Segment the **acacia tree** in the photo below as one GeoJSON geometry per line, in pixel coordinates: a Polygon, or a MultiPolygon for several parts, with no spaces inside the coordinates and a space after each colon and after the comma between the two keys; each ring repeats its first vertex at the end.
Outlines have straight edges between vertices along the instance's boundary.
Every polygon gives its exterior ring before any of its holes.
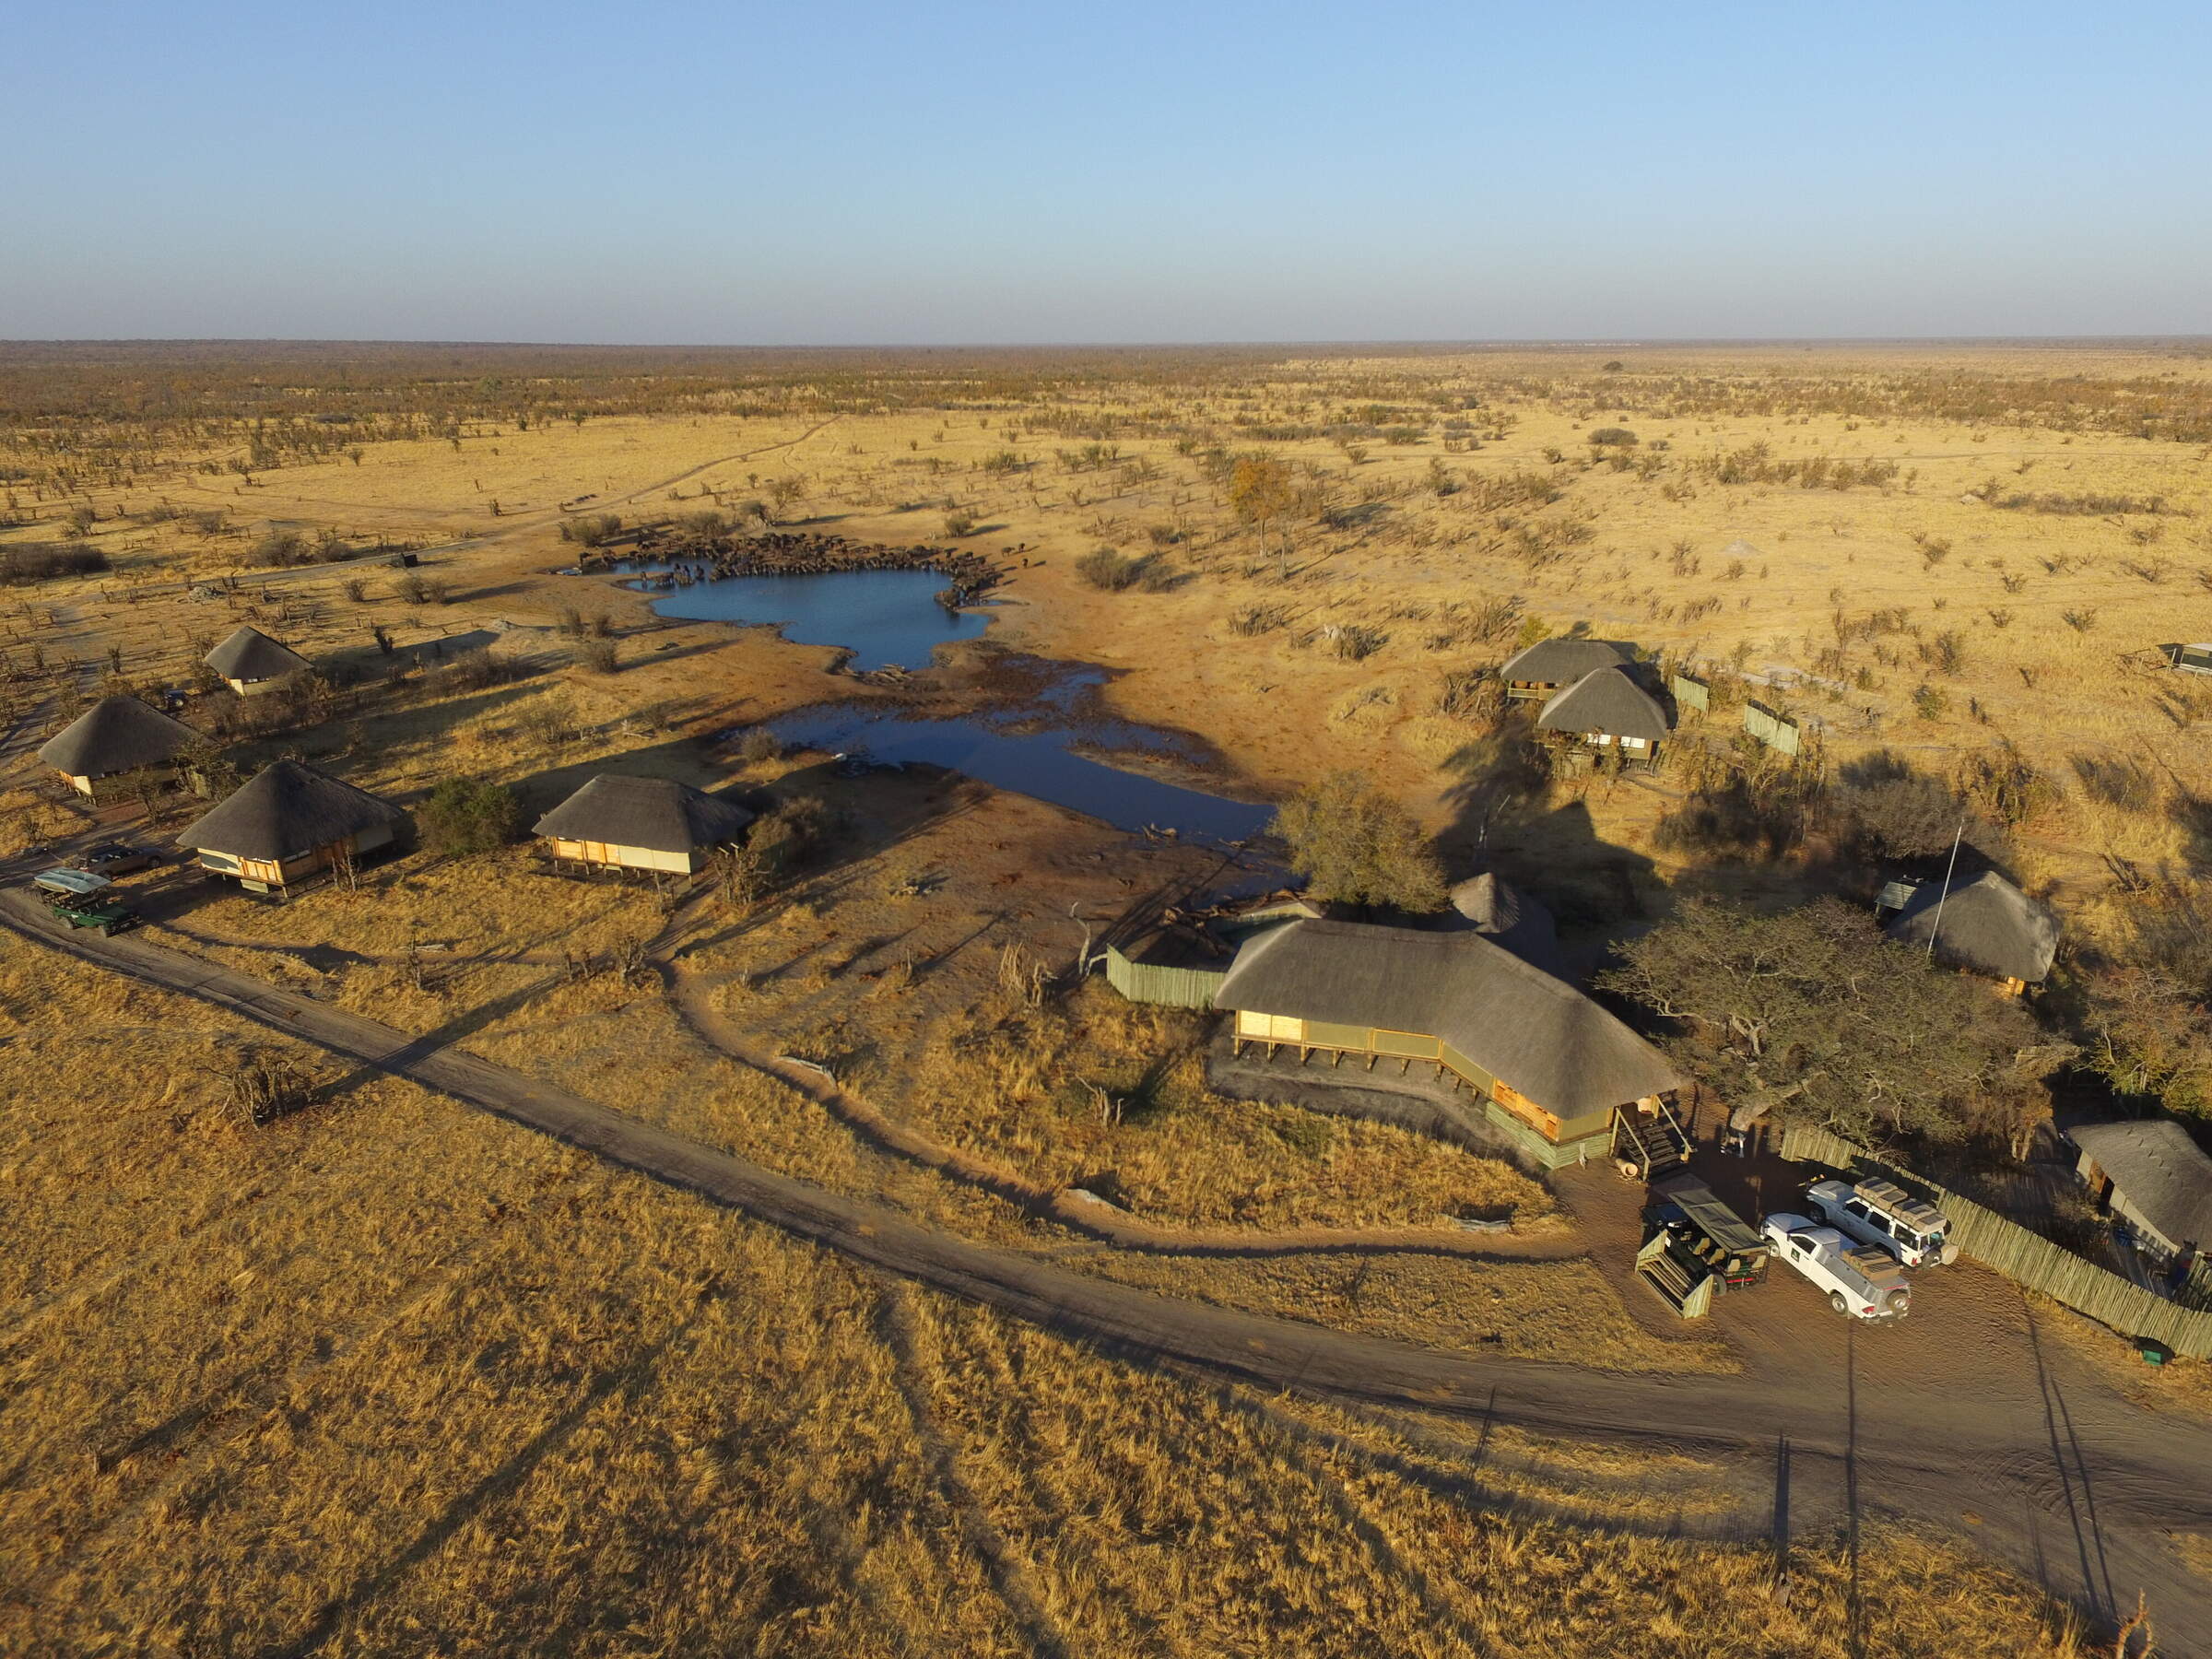
{"type": "MultiPolygon", "coordinates": [[[[1253,456],[1235,463],[1229,484],[1229,501],[1238,520],[1252,526],[1265,547],[1268,527],[1291,510],[1295,502],[1295,491],[1288,470],[1281,462],[1253,456]]],[[[1289,538],[1286,535],[1277,551],[1286,574],[1289,538]]]]}
{"type": "Polygon", "coordinates": [[[2049,1106],[2041,1080],[2075,1052],[2045,1036],[2018,1002],[1998,997],[1987,984],[1933,965],[1923,953],[1888,941],[1867,916],[1831,900],[1770,915],[1711,900],[1692,900],[1661,926],[1620,947],[1624,964],[1596,981],[1682,1025],[1670,1048],[1687,1070],[1730,1100],[1780,1099],[1783,1114],[1863,1142],[1901,1137],[1935,1143],[2001,1135],[2018,1155],[2049,1106]]]}
{"type": "Polygon", "coordinates": [[[1425,832],[1400,804],[1372,788],[1359,773],[1342,771],[1297,794],[1277,811],[1270,830],[1290,846],[1289,867],[1308,878],[1308,892],[1315,899],[1379,906],[1413,913],[1429,913],[1443,909],[1446,895],[1441,867],[1425,832]]]}

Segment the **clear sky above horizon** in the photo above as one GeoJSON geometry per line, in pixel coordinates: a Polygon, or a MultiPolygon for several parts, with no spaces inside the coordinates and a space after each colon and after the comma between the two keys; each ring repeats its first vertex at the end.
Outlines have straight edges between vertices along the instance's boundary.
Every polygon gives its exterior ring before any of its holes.
{"type": "Polygon", "coordinates": [[[2212,9],[2192,5],[1712,5],[1123,6],[634,5],[185,6],[121,3],[18,8],[0,183],[0,337],[287,337],[769,344],[1723,337],[2212,333],[2212,9]]]}

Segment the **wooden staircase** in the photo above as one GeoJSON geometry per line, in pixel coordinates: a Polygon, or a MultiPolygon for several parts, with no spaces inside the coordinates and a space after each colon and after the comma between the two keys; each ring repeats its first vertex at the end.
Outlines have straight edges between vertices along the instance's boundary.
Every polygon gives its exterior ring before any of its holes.
{"type": "Polygon", "coordinates": [[[1625,1173],[1651,1182],[1684,1166],[1691,1147],[1689,1136],[1664,1100],[1649,1116],[1635,1107],[1616,1108],[1612,1120],[1611,1154],[1625,1173]]]}

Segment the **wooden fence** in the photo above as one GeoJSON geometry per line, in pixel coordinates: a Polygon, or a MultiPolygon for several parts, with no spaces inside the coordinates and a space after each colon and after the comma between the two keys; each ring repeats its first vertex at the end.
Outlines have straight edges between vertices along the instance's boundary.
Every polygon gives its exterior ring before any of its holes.
{"type": "Polygon", "coordinates": [[[1794,756],[1799,752],[1800,731],[1797,724],[1755,701],[1745,704],[1742,717],[1744,729],[1763,743],[1782,753],[1794,756]]]}
{"type": "Polygon", "coordinates": [[[1689,676],[1677,673],[1672,677],[1670,689],[1679,708],[1694,709],[1701,712],[1709,712],[1710,700],[1709,688],[1706,683],[1689,676]]]}
{"type": "Polygon", "coordinates": [[[1780,1148],[1784,1159],[1822,1163],[1860,1179],[1876,1174],[1925,1191],[1951,1220],[1950,1236],[1962,1253],[2024,1286],[2104,1324],[2128,1337],[2156,1339],[2178,1354],[2212,1359],[2212,1312],[2189,1309],[2161,1298],[1974,1203],[1925,1180],[1893,1170],[1853,1144],[1817,1127],[1786,1126],[1780,1148]]]}

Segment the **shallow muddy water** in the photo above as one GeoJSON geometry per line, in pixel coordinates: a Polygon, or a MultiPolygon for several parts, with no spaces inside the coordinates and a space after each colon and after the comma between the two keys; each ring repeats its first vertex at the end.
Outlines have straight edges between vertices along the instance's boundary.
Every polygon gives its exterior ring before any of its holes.
{"type": "MultiPolygon", "coordinates": [[[[929,570],[831,571],[815,574],[744,576],[707,580],[663,590],[632,583],[654,594],[653,611],[665,618],[774,626],[793,642],[847,648],[854,653],[848,666],[857,672],[896,665],[912,669],[925,668],[936,645],[982,636],[990,618],[972,611],[950,611],[936,603],[935,595],[947,587],[946,578],[929,570]]],[[[657,574],[671,569],[665,565],[630,564],[619,568],[633,575],[657,574]]]]}
{"type": "Polygon", "coordinates": [[[1218,842],[1240,841],[1263,830],[1274,809],[1192,790],[1077,753],[1077,746],[1110,742],[1113,747],[1174,754],[1180,747],[1162,735],[1134,727],[1035,729],[1034,723],[988,717],[936,718],[853,705],[823,705],[794,712],[765,724],[783,742],[883,764],[925,763],[951,770],[987,783],[1074,809],[1126,830],[1170,830],[1187,839],[1218,842]]]}

